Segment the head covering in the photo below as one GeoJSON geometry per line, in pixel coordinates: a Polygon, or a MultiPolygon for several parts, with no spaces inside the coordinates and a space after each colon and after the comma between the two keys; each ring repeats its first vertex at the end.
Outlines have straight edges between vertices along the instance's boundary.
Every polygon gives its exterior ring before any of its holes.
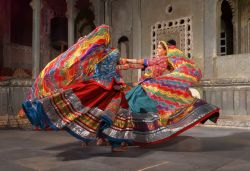
{"type": "Polygon", "coordinates": [[[161,42],[166,49],[167,51],[168,48],[167,43],[164,41],[159,41],[160,44],[161,42]]]}
{"type": "Polygon", "coordinates": [[[45,97],[54,93],[58,92],[62,89],[68,86],[81,81],[86,80],[93,75],[94,71],[95,65],[101,61],[106,57],[105,50],[110,44],[110,27],[106,25],[101,25],[95,29],[89,34],[84,37],[80,38],[76,44],[75,44],[46,65],[45,67],[38,76],[35,81],[26,98],[27,100],[31,100],[37,98],[45,97]]]}
{"type": "Polygon", "coordinates": [[[159,43],[163,45],[165,47],[166,51],[166,56],[168,52],[168,46],[166,42],[164,41],[159,41],[159,43]]]}

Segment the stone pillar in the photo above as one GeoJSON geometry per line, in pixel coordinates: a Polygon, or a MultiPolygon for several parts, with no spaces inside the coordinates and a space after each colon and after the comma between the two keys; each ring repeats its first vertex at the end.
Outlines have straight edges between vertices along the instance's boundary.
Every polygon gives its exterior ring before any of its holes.
{"type": "Polygon", "coordinates": [[[90,1],[92,4],[93,5],[95,18],[94,23],[97,27],[98,26],[104,23],[104,15],[103,17],[104,11],[104,1],[102,0],[90,0],[90,1]]]}
{"type": "Polygon", "coordinates": [[[239,30],[240,26],[239,17],[239,1],[235,1],[235,6],[234,8],[236,9],[232,9],[233,17],[232,21],[233,23],[233,35],[234,39],[233,37],[234,45],[233,45],[234,47],[234,54],[239,54],[240,52],[240,47],[239,49],[240,44],[239,41],[240,35],[239,30]]]}
{"type": "Polygon", "coordinates": [[[75,12],[74,14],[75,9],[74,4],[75,6],[75,0],[67,0],[67,10],[68,26],[68,47],[72,46],[74,43],[74,26],[75,12]]]}
{"type": "Polygon", "coordinates": [[[0,12],[2,16],[1,16],[3,20],[1,21],[5,24],[2,24],[3,33],[2,37],[3,53],[3,60],[2,67],[10,67],[11,69],[11,39],[10,35],[11,27],[11,1],[6,0],[2,0],[4,1],[1,1],[1,5],[0,10],[3,12],[0,12]]]}
{"type": "Polygon", "coordinates": [[[37,77],[39,73],[40,61],[40,17],[41,1],[39,0],[32,0],[31,4],[33,11],[33,24],[32,41],[32,74],[32,78],[36,78],[37,77]]]}
{"type": "MultiPolygon", "coordinates": [[[[141,0],[133,0],[132,5],[133,5],[132,10],[133,11],[132,18],[132,41],[133,53],[133,57],[137,58],[141,58],[141,10],[140,12],[141,6],[141,0]]],[[[131,75],[134,75],[138,78],[132,78],[133,82],[138,81],[138,80],[141,76],[141,70],[136,70],[132,71],[137,73],[131,75]]]]}
{"type": "Polygon", "coordinates": [[[207,1],[204,1],[204,11],[205,9],[204,16],[204,26],[203,24],[204,30],[204,66],[203,79],[210,79],[214,78],[214,71],[213,67],[214,63],[213,61],[217,54],[216,49],[217,51],[217,31],[218,31],[216,26],[217,18],[216,20],[217,14],[217,0],[211,0],[207,1]]]}
{"type": "Polygon", "coordinates": [[[104,21],[105,19],[105,24],[111,26],[112,22],[111,24],[111,14],[112,16],[111,11],[111,6],[112,0],[105,0],[105,15],[104,13],[105,16],[104,21]]]}

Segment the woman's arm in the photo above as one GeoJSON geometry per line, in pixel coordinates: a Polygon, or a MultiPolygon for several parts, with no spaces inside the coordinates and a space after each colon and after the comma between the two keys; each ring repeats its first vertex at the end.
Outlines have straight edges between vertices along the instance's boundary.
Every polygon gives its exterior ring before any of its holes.
{"type": "Polygon", "coordinates": [[[162,57],[155,57],[147,59],[144,59],[144,64],[147,68],[147,66],[160,65],[165,65],[163,64],[168,65],[168,58],[164,56],[162,57]]]}
{"type": "Polygon", "coordinates": [[[127,59],[127,62],[133,64],[144,64],[144,59],[127,59]]]}
{"type": "Polygon", "coordinates": [[[127,58],[122,59],[122,63],[136,64],[140,64],[145,66],[145,67],[159,64],[160,63],[165,62],[166,58],[162,59],[163,58],[153,57],[155,58],[151,58],[147,59],[148,58],[140,59],[125,59],[127,58]]]}
{"type": "Polygon", "coordinates": [[[121,65],[122,64],[118,65],[117,64],[116,69],[120,70],[135,69],[140,69],[144,68],[144,65],[140,64],[123,64],[121,65]]]}
{"type": "Polygon", "coordinates": [[[144,66],[145,67],[155,65],[162,64],[166,63],[167,65],[168,61],[166,57],[153,57],[155,58],[151,58],[147,59],[148,58],[142,59],[132,59],[122,58],[119,63],[122,64],[139,64],[144,66]]]}
{"type": "Polygon", "coordinates": [[[121,58],[119,62],[120,64],[124,64],[128,63],[133,64],[144,64],[144,59],[133,59],[121,58]]]}

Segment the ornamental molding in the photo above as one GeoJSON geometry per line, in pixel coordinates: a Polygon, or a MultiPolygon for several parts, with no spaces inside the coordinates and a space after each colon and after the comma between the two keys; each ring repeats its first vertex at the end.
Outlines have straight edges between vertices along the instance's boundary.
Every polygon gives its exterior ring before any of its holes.
{"type": "Polygon", "coordinates": [[[171,39],[175,40],[177,44],[177,47],[183,51],[187,56],[191,58],[192,57],[193,41],[192,21],[192,17],[185,17],[181,18],[167,21],[158,22],[154,24],[151,28],[151,53],[154,57],[157,46],[157,43],[161,40],[167,41],[171,39]]]}

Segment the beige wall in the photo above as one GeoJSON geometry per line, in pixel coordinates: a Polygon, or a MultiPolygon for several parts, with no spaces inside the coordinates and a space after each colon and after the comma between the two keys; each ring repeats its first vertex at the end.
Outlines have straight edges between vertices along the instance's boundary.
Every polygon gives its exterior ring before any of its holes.
{"type": "Polygon", "coordinates": [[[179,0],[172,1],[170,0],[160,0],[156,1],[146,0],[142,0],[141,2],[142,30],[142,56],[149,56],[150,54],[151,37],[150,36],[151,26],[155,24],[158,21],[165,21],[172,20],[184,17],[191,16],[192,20],[193,38],[193,55],[195,59],[198,63],[201,68],[203,68],[203,12],[203,0],[185,0],[187,1],[179,0]],[[166,14],[166,7],[172,3],[173,10],[171,14],[166,14]]]}
{"type": "MultiPolygon", "coordinates": [[[[159,0],[155,1],[149,0],[140,0],[141,37],[141,56],[146,57],[150,56],[151,52],[151,26],[160,21],[165,21],[177,19],[184,17],[191,17],[192,19],[193,41],[193,55],[198,64],[203,71],[204,65],[204,51],[204,46],[203,18],[203,0],[185,0],[187,1],[179,0],[172,1],[170,0],[159,0]],[[166,14],[166,8],[172,3],[173,10],[171,14],[166,14]]],[[[125,1],[121,0],[112,1],[112,32],[113,44],[115,47],[120,36],[125,35],[132,41],[133,23],[133,5],[132,0],[127,0],[125,1]]],[[[130,42],[130,54],[131,56],[134,47],[133,42],[130,42]]],[[[133,57],[137,58],[136,56],[133,57]]]]}

